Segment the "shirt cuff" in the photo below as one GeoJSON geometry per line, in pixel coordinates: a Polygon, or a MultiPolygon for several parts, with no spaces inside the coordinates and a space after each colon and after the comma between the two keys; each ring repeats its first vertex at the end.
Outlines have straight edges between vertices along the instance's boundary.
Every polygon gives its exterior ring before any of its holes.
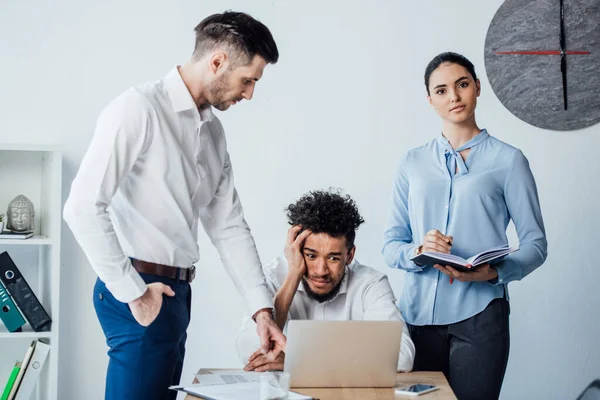
{"type": "Polygon", "coordinates": [[[411,258],[417,256],[416,252],[420,245],[421,244],[412,244],[410,247],[410,251],[408,259],[408,263],[410,264],[410,268],[408,270],[412,272],[422,272],[425,267],[425,265],[419,265],[412,261],[411,258]]]}
{"type": "Polygon", "coordinates": [[[497,270],[498,276],[495,282],[491,281],[489,282],[494,286],[508,283],[514,280],[516,275],[520,274],[521,268],[519,261],[515,258],[511,257],[507,257],[497,263],[491,265],[497,270]]]}
{"type": "Polygon", "coordinates": [[[131,272],[127,275],[126,275],[118,281],[110,283],[105,282],[107,287],[113,296],[118,300],[124,303],[128,303],[142,296],[146,292],[147,286],[145,282],[135,269],[131,268],[131,272]]]}
{"type": "Polygon", "coordinates": [[[251,316],[255,314],[258,310],[266,308],[274,308],[273,301],[267,290],[264,286],[260,286],[253,289],[247,291],[243,297],[244,302],[246,305],[248,314],[251,316]]]}
{"type": "Polygon", "coordinates": [[[247,365],[249,357],[260,347],[260,341],[257,332],[256,324],[251,319],[249,315],[244,315],[241,326],[236,339],[236,344],[238,356],[243,366],[247,365]]]}

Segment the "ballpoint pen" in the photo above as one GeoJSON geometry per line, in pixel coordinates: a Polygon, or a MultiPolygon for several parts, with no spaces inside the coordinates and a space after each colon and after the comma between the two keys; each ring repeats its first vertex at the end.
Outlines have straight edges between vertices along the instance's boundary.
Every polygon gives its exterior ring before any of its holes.
{"type": "MultiPolygon", "coordinates": [[[[450,284],[453,284],[454,278],[452,277],[450,277],[450,284]]],[[[448,240],[447,243],[448,244],[451,246],[452,246],[452,240],[448,240]]]]}

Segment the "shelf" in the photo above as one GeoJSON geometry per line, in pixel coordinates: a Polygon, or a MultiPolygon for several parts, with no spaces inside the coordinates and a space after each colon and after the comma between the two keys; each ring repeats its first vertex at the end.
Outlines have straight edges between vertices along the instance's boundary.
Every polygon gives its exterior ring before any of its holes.
{"type": "Polygon", "coordinates": [[[29,323],[23,326],[24,332],[8,332],[5,326],[0,322],[0,379],[10,374],[14,366],[14,360],[22,359],[29,341],[40,340],[51,343],[52,349],[37,383],[36,393],[31,396],[31,400],[58,400],[59,349],[60,291],[62,206],[62,180],[63,160],[59,147],[33,144],[0,143],[0,188],[0,214],[5,213],[11,201],[19,194],[26,196],[34,205],[35,212],[34,223],[36,234],[28,239],[12,239],[0,236],[0,253],[7,251],[13,255],[15,262],[28,281],[46,310],[53,320],[50,332],[34,332],[29,323]]]}
{"type": "Polygon", "coordinates": [[[26,239],[0,239],[0,246],[5,245],[50,245],[54,244],[54,240],[42,235],[34,235],[33,237],[26,239]]]}
{"type": "Polygon", "coordinates": [[[35,332],[28,326],[23,329],[23,332],[8,332],[4,326],[0,326],[0,339],[29,339],[52,338],[52,331],[46,332],[35,332]]]}
{"type": "Polygon", "coordinates": [[[56,145],[31,144],[20,143],[0,143],[0,151],[28,151],[45,152],[58,151],[59,147],[56,145]]]}

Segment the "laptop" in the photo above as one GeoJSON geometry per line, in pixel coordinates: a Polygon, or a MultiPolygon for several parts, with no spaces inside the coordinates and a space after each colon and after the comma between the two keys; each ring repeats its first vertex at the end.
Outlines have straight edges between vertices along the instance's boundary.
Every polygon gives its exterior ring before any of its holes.
{"type": "Polygon", "coordinates": [[[291,376],[290,387],[391,387],[395,385],[403,325],[401,321],[332,321],[292,320],[288,322],[284,370],[291,376]]]}

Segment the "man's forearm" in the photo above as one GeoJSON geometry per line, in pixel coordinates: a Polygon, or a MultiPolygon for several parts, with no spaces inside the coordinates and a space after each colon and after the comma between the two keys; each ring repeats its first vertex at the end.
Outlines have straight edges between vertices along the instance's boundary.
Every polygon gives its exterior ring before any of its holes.
{"type": "Polygon", "coordinates": [[[302,277],[296,277],[288,275],[280,289],[277,292],[274,299],[275,313],[275,322],[282,331],[286,323],[290,307],[299,285],[302,277]]]}
{"type": "Polygon", "coordinates": [[[144,294],[146,290],[146,284],[137,271],[133,268],[129,259],[124,253],[118,240],[108,213],[98,213],[93,206],[87,206],[84,199],[78,203],[77,198],[69,196],[64,208],[64,218],[95,272],[104,283],[116,299],[125,303],[135,300],[144,294]]]}

